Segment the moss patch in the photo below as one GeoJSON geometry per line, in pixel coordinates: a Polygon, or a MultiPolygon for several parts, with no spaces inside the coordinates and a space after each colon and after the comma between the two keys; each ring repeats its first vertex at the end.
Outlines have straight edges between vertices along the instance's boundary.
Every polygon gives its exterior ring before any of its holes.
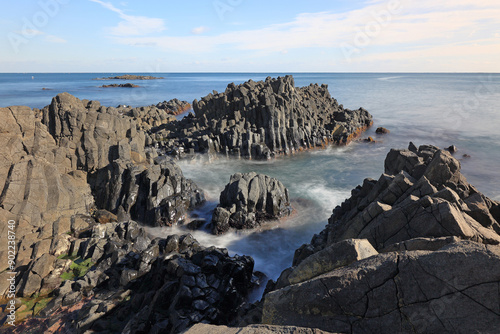
{"type": "MultiPolygon", "coordinates": [[[[64,280],[71,280],[84,276],[94,264],[95,263],[90,260],[92,259],[88,259],[84,260],[80,258],[75,258],[77,259],[71,259],[73,260],[70,266],[70,267],[69,271],[62,274],[61,274],[60,278],[64,280]]],[[[67,257],[70,258],[72,257],[67,257]]]]}

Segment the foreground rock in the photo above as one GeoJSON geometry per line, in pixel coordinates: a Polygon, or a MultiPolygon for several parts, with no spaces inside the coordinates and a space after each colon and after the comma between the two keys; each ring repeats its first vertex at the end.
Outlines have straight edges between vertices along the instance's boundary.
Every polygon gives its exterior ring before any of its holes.
{"type": "Polygon", "coordinates": [[[269,293],[265,298],[262,323],[281,325],[312,326],[331,331],[355,333],[468,333],[472,332],[493,333],[500,327],[500,320],[498,288],[500,278],[500,247],[467,241],[462,241],[442,248],[437,251],[407,251],[400,253],[393,252],[372,257],[327,273],[314,279],[269,293]]]}
{"type": "Polygon", "coordinates": [[[7,280],[10,276],[5,270],[8,266],[8,221],[15,222],[16,276],[17,296],[23,298],[46,297],[63,281],[61,275],[69,270],[81,244],[81,237],[97,224],[125,220],[132,217],[153,225],[171,225],[183,221],[188,211],[204,201],[203,193],[193,182],[184,178],[179,168],[174,162],[158,158],[155,149],[146,146],[151,140],[142,126],[151,117],[168,122],[168,116],[165,110],[156,108],[119,108],[103,107],[96,101],[80,100],[64,92],[55,97],[50,105],[40,110],[33,110],[27,107],[0,108],[0,183],[2,190],[0,197],[0,242],[0,296],[4,296],[9,286],[7,280]]]}
{"type": "Polygon", "coordinates": [[[447,152],[432,146],[415,147],[412,143],[407,150],[390,150],[385,162],[385,172],[379,180],[367,179],[353,191],[351,197],[335,209],[325,230],[313,237],[311,244],[304,245],[296,251],[292,267],[284,271],[276,284],[269,286],[262,308],[262,322],[268,324],[314,327],[333,332],[364,333],[368,332],[433,333],[451,332],[456,333],[494,333],[500,325],[500,298],[497,292],[500,281],[500,204],[479,193],[460,172],[460,163],[447,152]]]}
{"type": "Polygon", "coordinates": [[[215,210],[212,219],[212,233],[217,234],[221,234],[227,232],[230,228],[239,229],[249,229],[257,227],[266,220],[275,220],[291,214],[292,210],[290,203],[288,191],[281,182],[266,175],[259,175],[253,172],[242,174],[238,173],[231,176],[230,181],[220,195],[220,204],[215,210]]]}
{"type": "Polygon", "coordinates": [[[189,329],[183,334],[326,334],[330,333],[321,330],[301,327],[291,326],[282,326],[260,325],[251,325],[244,327],[237,327],[217,326],[205,324],[197,324],[189,329]]]}
{"type": "Polygon", "coordinates": [[[201,204],[205,200],[202,191],[191,181],[184,178],[181,171],[175,163],[158,157],[155,149],[145,146],[152,141],[145,131],[144,123],[156,125],[165,124],[148,118],[158,115],[168,122],[168,118],[164,110],[153,107],[149,108],[121,109],[103,107],[96,101],[80,100],[64,92],[54,98],[51,105],[43,109],[43,121],[60,146],[67,147],[76,158],[78,168],[88,172],[88,180],[99,208],[107,210],[115,214],[122,214],[122,219],[131,218],[150,225],[157,226],[171,225],[183,220],[188,211],[201,204]]]}
{"type": "Polygon", "coordinates": [[[93,264],[91,270],[81,277],[66,281],[53,293],[54,299],[40,313],[40,318],[31,320],[16,328],[17,334],[34,327],[49,331],[82,333],[88,330],[95,332],[155,332],[178,333],[195,323],[203,322],[228,326],[245,308],[247,295],[259,280],[252,275],[254,262],[250,257],[240,256],[229,257],[226,250],[213,247],[207,248],[201,246],[189,235],[151,239],[143,228],[133,222],[100,224],[94,227],[90,237],[82,240],[78,253],[82,259],[90,259],[93,264]]]}
{"type": "MultiPolygon", "coordinates": [[[[67,148],[58,146],[43,124],[35,118],[33,111],[27,107],[0,108],[0,186],[2,190],[0,197],[0,272],[8,267],[8,239],[9,234],[7,222],[11,220],[15,222],[15,262],[18,268],[28,268],[30,262],[40,258],[43,254],[56,256],[61,251],[66,251],[70,246],[66,239],[71,229],[71,216],[88,214],[94,206],[94,200],[84,172],[76,170],[77,160],[67,148]]],[[[39,275],[38,281],[31,284],[34,291],[40,288],[45,275],[39,275]]],[[[6,286],[2,283],[0,287],[0,295],[4,294],[6,286]]],[[[4,282],[5,271],[0,276],[4,282]]]]}
{"type": "Polygon", "coordinates": [[[251,80],[241,85],[229,84],[225,92],[210,94],[198,101],[193,101],[193,108],[195,113],[177,123],[173,123],[155,131],[156,136],[167,152],[193,153],[198,152],[212,154],[220,153],[238,157],[265,159],[281,154],[290,154],[303,149],[323,147],[329,143],[346,144],[372,124],[372,117],[365,109],[353,110],[346,109],[330,96],[327,86],[312,85],[296,89],[292,76],[287,76],[276,79],[267,78],[266,81],[255,82],[251,80]]]}

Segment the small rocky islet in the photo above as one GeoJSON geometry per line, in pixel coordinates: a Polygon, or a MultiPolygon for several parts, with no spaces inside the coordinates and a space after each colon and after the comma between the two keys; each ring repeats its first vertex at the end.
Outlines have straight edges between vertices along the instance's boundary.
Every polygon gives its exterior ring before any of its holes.
{"type": "MultiPolygon", "coordinates": [[[[333,213],[325,229],[296,250],[292,265],[274,283],[255,270],[251,256],[230,256],[225,249],[202,246],[189,234],[155,238],[148,234],[146,227],[185,224],[190,211],[205,202],[204,192],[194,182],[184,177],[175,159],[205,155],[266,159],[333,144],[344,145],[360,135],[373,121],[365,109],[347,110],[330,97],[326,86],[294,87],[292,76],[238,85],[230,84],[224,93],[214,93],[193,103],[194,113],[179,121],[169,111],[188,104],[177,100],[139,108],[102,106],[96,101],[80,100],[66,93],[57,95],[49,106],[37,111],[24,107],[1,108],[0,137],[0,178],[3,186],[0,201],[1,222],[16,221],[17,320],[28,317],[13,328],[1,327],[13,333],[40,332],[193,333],[287,333],[388,332],[417,333],[470,332],[493,333],[500,325],[500,203],[481,194],[460,172],[460,163],[446,150],[427,145],[390,150],[385,161],[384,172],[378,180],[365,179],[333,213]],[[266,286],[262,300],[249,304],[249,294],[266,286]]],[[[286,185],[265,175],[250,173],[231,175],[208,227],[216,235],[232,229],[256,228],[270,219],[278,221],[292,212],[286,185]]],[[[8,288],[6,223],[1,225],[0,294],[5,297],[8,288]]]]}

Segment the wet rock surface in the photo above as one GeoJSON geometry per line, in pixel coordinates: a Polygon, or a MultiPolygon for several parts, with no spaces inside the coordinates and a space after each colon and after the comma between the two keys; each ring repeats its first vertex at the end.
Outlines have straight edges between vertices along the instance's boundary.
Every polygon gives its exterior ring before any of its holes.
{"type": "Polygon", "coordinates": [[[251,80],[241,85],[230,84],[223,93],[215,92],[193,102],[194,113],[176,123],[172,123],[158,129],[154,133],[160,145],[168,152],[181,156],[185,153],[207,153],[211,155],[219,153],[230,156],[263,159],[267,159],[280,154],[290,154],[299,150],[319,147],[323,147],[329,143],[346,144],[372,124],[372,117],[365,109],[347,110],[331,97],[326,85],[312,85],[300,88],[295,87],[293,76],[288,76],[275,79],[269,77],[264,81],[255,82],[251,80]]]}
{"type": "Polygon", "coordinates": [[[221,234],[227,232],[230,228],[239,229],[251,229],[260,226],[264,221],[275,220],[289,215],[292,211],[290,203],[288,191],[282,183],[278,180],[265,175],[253,173],[238,173],[230,176],[230,181],[220,195],[220,204],[214,211],[211,223],[211,229],[213,234],[221,234]]]}

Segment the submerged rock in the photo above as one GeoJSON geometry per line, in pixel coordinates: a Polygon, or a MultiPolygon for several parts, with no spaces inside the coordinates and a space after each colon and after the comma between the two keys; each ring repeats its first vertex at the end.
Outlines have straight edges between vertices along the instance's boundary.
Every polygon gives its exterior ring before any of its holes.
{"type": "Polygon", "coordinates": [[[249,229],[257,227],[263,222],[267,220],[275,220],[291,214],[292,210],[290,203],[288,191],[281,182],[266,175],[261,175],[253,172],[242,174],[238,173],[231,176],[230,181],[220,195],[220,204],[215,210],[212,219],[212,233],[219,234],[226,232],[231,228],[240,229],[249,229]]]}

